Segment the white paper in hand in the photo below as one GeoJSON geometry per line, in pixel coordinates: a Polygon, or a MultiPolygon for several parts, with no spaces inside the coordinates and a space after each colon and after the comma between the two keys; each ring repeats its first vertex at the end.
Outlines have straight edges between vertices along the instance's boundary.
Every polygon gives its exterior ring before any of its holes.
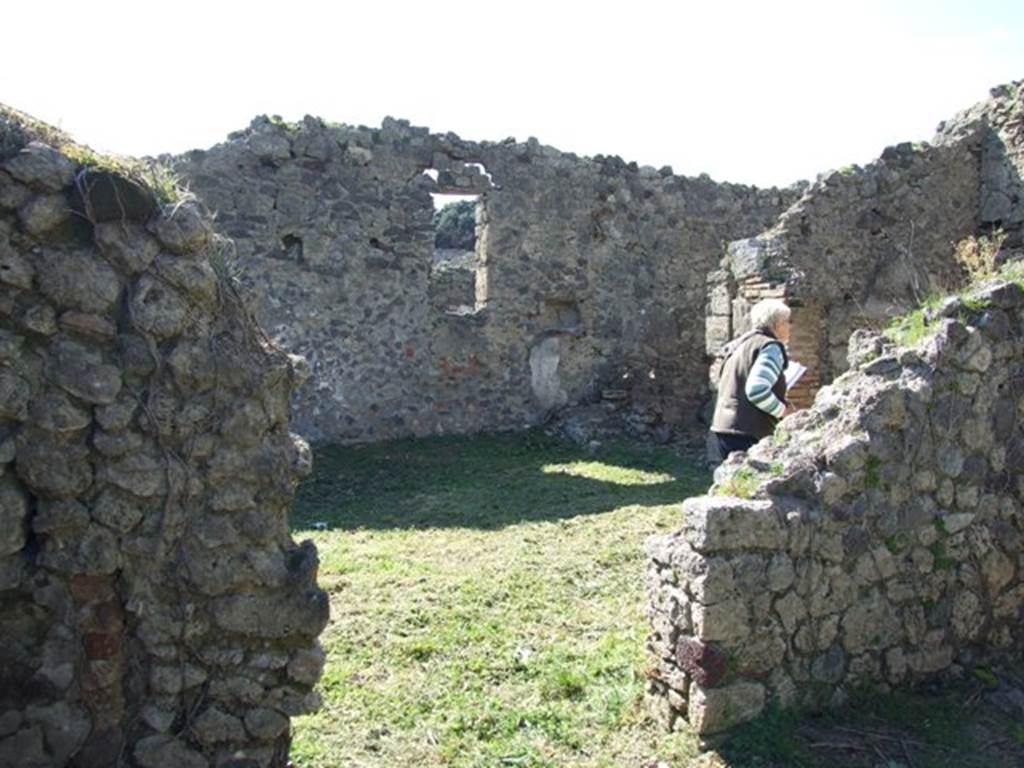
{"type": "Polygon", "coordinates": [[[787,389],[792,388],[797,383],[807,370],[807,367],[795,361],[790,361],[784,371],[784,375],[786,380],[787,389]]]}

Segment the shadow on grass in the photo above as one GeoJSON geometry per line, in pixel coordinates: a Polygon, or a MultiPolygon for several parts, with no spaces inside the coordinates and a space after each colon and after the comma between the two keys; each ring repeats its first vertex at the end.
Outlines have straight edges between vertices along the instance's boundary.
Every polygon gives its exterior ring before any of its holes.
{"type": "Polygon", "coordinates": [[[854,692],[845,707],[816,714],[800,714],[771,707],[763,716],[732,731],[717,752],[722,768],[931,768],[1016,768],[1024,765],[1024,727],[989,702],[986,694],[994,690],[972,678],[950,685],[922,684],[911,690],[876,693],[866,690],[854,692]]]}
{"type": "Polygon", "coordinates": [[[644,448],[615,444],[593,454],[537,431],[437,438],[409,439],[362,445],[322,445],[315,448],[313,474],[299,487],[292,513],[292,527],[299,530],[322,526],[341,529],[374,528],[379,529],[457,527],[492,529],[523,521],[555,520],[603,512],[629,505],[665,505],[705,491],[710,483],[709,473],[669,448],[644,448]]]}

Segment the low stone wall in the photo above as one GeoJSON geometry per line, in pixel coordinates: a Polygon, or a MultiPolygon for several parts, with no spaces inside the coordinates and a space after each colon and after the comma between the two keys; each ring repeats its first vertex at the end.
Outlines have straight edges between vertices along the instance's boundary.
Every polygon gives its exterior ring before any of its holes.
{"type": "Polygon", "coordinates": [[[60,136],[2,111],[0,118],[0,765],[26,768],[125,765],[147,768],[285,766],[290,738],[289,717],[316,708],[315,685],[324,657],[315,640],[327,621],[327,596],[316,587],[316,548],[291,541],[286,517],[298,475],[310,466],[309,448],[288,430],[288,398],[302,371],[297,361],[269,344],[239,302],[230,281],[213,269],[217,244],[208,223],[190,203],[164,204],[138,179],[81,167],[52,147],[29,139],[60,136]]]}
{"type": "Polygon", "coordinates": [[[851,370],[819,392],[812,407],[782,421],[775,434],[721,466],[709,495],[685,501],[681,530],[649,541],[651,685],[669,722],[682,716],[701,734],[716,733],[758,715],[770,702],[816,707],[841,702],[851,687],[863,684],[902,685],[937,675],[957,675],[988,657],[1021,647],[1024,637],[1024,291],[1018,284],[1000,281],[964,299],[952,299],[928,316],[936,330],[914,349],[895,348],[870,334],[856,334],[851,344],[851,370]]]}

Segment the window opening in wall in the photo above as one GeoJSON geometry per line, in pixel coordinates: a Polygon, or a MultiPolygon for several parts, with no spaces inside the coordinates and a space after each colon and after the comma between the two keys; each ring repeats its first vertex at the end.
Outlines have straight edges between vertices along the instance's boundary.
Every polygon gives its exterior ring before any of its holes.
{"type": "Polygon", "coordinates": [[[482,204],[481,195],[433,194],[434,206],[433,222],[434,236],[434,253],[431,267],[430,287],[435,306],[445,313],[459,315],[473,314],[477,307],[477,272],[482,267],[477,240],[481,217],[479,209],[482,204]]]}
{"type": "Polygon", "coordinates": [[[283,257],[287,260],[299,263],[303,262],[303,241],[299,236],[292,234],[285,234],[282,239],[283,257]]]}

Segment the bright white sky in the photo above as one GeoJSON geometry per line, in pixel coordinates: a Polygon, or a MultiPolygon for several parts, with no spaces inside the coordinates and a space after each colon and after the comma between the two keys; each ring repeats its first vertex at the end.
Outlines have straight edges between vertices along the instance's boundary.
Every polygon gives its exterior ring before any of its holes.
{"type": "Polygon", "coordinates": [[[699,2],[631,0],[616,3],[513,0],[274,2],[51,0],[45,3],[8,2],[2,11],[4,64],[0,71],[0,100],[63,128],[97,149],[139,155],[209,147],[262,112],[296,120],[309,113],[340,123],[378,125],[386,114],[475,140],[536,137],[546,144],[582,155],[609,154],[690,175],[706,172],[717,180],[781,186],[831,168],[871,161],[887,144],[931,138],[937,122],[986,97],[989,87],[1024,77],[1024,2],[917,0],[699,2]]]}

